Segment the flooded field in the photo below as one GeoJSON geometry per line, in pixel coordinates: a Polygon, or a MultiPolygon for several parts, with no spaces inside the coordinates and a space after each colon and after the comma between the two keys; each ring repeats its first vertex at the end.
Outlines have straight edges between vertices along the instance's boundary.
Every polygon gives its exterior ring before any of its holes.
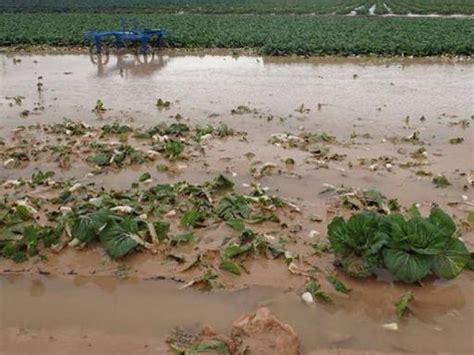
{"type": "Polygon", "coordinates": [[[379,352],[470,353],[472,349],[471,335],[474,304],[471,296],[473,286],[465,287],[473,280],[465,276],[449,284],[437,283],[427,286],[417,293],[417,311],[414,317],[401,324],[401,330],[396,332],[380,328],[382,324],[397,321],[391,309],[398,296],[398,290],[382,281],[363,285],[351,284],[355,292],[349,297],[336,297],[336,305],[323,305],[309,306],[303,303],[295,292],[275,287],[253,287],[230,293],[226,291],[216,291],[211,293],[189,290],[178,290],[175,284],[164,281],[119,280],[107,277],[79,276],[64,278],[37,276],[14,276],[4,277],[0,280],[2,289],[2,307],[0,313],[2,319],[3,351],[7,353],[25,353],[39,346],[45,350],[40,353],[61,354],[66,348],[68,353],[165,353],[164,340],[172,327],[183,326],[192,329],[209,323],[220,331],[229,333],[232,322],[242,314],[261,306],[268,306],[282,321],[290,323],[302,340],[302,353],[329,353],[338,349],[355,353],[379,352]]]}
{"type": "Polygon", "coordinates": [[[113,203],[118,213],[131,213],[145,219],[153,213],[165,218],[176,238],[154,244],[145,242],[139,251],[113,261],[96,242],[78,249],[63,239],[20,263],[0,258],[0,351],[11,355],[32,352],[50,354],[73,353],[167,353],[166,338],[176,325],[196,331],[208,324],[228,336],[237,317],[265,306],[299,335],[302,354],[364,352],[473,353],[474,302],[472,298],[474,274],[467,269],[455,280],[428,278],[419,284],[405,285],[383,272],[364,280],[350,278],[333,266],[335,256],[325,251],[327,226],[336,215],[349,216],[357,210],[406,211],[415,203],[424,216],[435,204],[452,216],[469,251],[474,249],[473,223],[468,219],[474,208],[474,114],[474,72],[471,60],[437,59],[378,59],[233,57],[222,53],[166,53],[142,59],[131,55],[111,55],[100,62],[86,55],[0,55],[0,192],[3,206],[20,199],[42,225],[84,203],[113,203]],[[182,219],[199,194],[211,208],[221,196],[219,173],[231,180],[236,194],[251,196],[253,220],[245,222],[259,246],[259,253],[241,256],[237,266],[219,267],[219,252],[238,229],[212,216],[182,219]],[[306,304],[300,299],[308,279],[317,278],[333,302],[306,304]],[[178,184],[177,193],[156,207],[143,194],[157,193],[154,185],[178,184]],[[408,317],[398,320],[394,305],[402,293],[411,289],[415,297],[408,317]],[[336,292],[323,276],[330,270],[353,291],[346,295],[336,292]],[[40,171],[53,171],[55,176],[31,178],[40,171]],[[365,192],[377,189],[377,198],[369,201],[365,192]],[[163,133],[152,126],[167,123],[163,133]],[[398,331],[383,326],[396,322],[398,331]],[[206,286],[206,291],[195,289],[197,284],[206,286]],[[175,145],[167,145],[169,135],[175,145]]]}

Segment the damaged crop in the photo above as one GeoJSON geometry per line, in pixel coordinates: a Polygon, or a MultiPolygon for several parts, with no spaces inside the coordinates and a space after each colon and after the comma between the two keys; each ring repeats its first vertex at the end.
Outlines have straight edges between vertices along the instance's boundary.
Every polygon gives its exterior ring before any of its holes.
{"type": "Polygon", "coordinates": [[[368,212],[354,214],[347,221],[340,217],[334,218],[328,227],[328,237],[338,265],[349,275],[359,277],[367,277],[373,274],[376,268],[382,267],[388,270],[395,278],[408,283],[418,282],[430,274],[447,279],[452,279],[459,275],[467,265],[470,259],[470,254],[463,242],[455,235],[456,227],[451,218],[439,208],[433,208],[428,218],[414,216],[408,219],[400,215],[392,215],[386,216],[368,212]]]}

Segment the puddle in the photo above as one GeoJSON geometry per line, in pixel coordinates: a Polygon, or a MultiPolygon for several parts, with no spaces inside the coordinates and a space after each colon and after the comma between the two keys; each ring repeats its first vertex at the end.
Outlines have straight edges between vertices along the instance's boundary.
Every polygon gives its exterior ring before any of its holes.
{"type": "Polygon", "coordinates": [[[0,53],[0,110],[3,118],[0,125],[7,127],[33,121],[55,121],[67,117],[94,122],[98,118],[91,111],[99,97],[111,110],[103,116],[108,119],[131,119],[140,124],[152,124],[177,112],[198,122],[207,121],[210,113],[218,114],[227,121],[231,109],[243,105],[277,116],[296,115],[295,109],[304,103],[306,107],[313,108],[319,103],[323,105],[320,111],[313,110],[308,116],[312,123],[339,125],[349,129],[357,116],[368,120],[380,130],[395,126],[408,115],[416,120],[422,115],[433,120],[444,113],[468,118],[474,112],[466,99],[471,93],[474,74],[470,63],[442,61],[434,62],[419,60],[368,60],[300,59],[206,55],[156,56],[147,63],[142,63],[132,55],[119,56],[111,55],[106,65],[93,64],[88,55],[25,55],[20,63],[13,64],[13,58],[0,53]],[[30,115],[27,121],[19,117],[19,113],[26,109],[32,110],[34,102],[42,102],[46,108],[42,115],[30,115]],[[159,113],[154,105],[158,97],[175,102],[171,110],[159,113]],[[21,106],[9,106],[10,101],[4,98],[18,95],[25,97],[21,106]],[[36,84],[40,75],[44,84],[42,92],[38,93],[36,84]]]}
{"type": "MultiPolygon", "coordinates": [[[[474,304],[472,296],[472,275],[463,275],[458,279],[448,283],[429,284],[415,290],[414,314],[399,324],[400,330],[395,332],[382,329],[381,324],[397,321],[392,304],[403,289],[381,282],[365,282],[346,298],[335,296],[335,306],[317,304],[311,307],[304,304],[294,292],[286,292],[281,289],[268,287],[253,287],[236,292],[216,291],[209,293],[192,290],[179,290],[177,284],[164,281],[119,280],[107,277],[86,277],[60,278],[36,276],[4,276],[0,277],[1,301],[0,314],[3,351],[11,355],[34,349],[36,344],[42,344],[49,354],[64,353],[63,347],[78,347],[71,353],[79,353],[88,347],[92,354],[100,349],[108,349],[107,353],[113,352],[104,344],[113,339],[118,344],[129,342],[136,347],[138,353],[156,353],[157,349],[164,349],[161,344],[172,327],[179,326],[192,330],[209,324],[218,330],[228,334],[233,321],[244,313],[253,311],[260,306],[267,306],[282,320],[293,327],[301,339],[303,355],[315,350],[343,349],[391,352],[424,352],[472,353],[474,346],[471,339],[474,304]],[[470,287],[459,287],[464,282],[471,283],[470,287]]],[[[126,353],[126,348],[115,353],[126,353]]]]}

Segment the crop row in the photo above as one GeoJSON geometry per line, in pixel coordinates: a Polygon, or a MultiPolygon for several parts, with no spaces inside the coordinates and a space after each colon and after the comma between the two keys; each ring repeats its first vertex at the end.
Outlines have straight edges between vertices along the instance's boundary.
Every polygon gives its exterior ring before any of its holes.
{"type": "MultiPolygon", "coordinates": [[[[250,48],[259,49],[262,53],[274,55],[297,54],[301,55],[314,54],[340,54],[415,55],[420,56],[446,54],[472,55],[474,48],[474,39],[471,34],[472,24],[470,20],[454,19],[388,18],[352,17],[337,16],[329,17],[298,16],[240,15],[142,15],[143,24],[150,28],[162,27],[170,31],[169,37],[178,47],[193,48],[250,48]]],[[[71,46],[88,44],[83,35],[84,31],[104,29],[109,30],[119,27],[120,15],[80,14],[0,14],[0,45],[36,45],[71,46]]]]}
{"type": "Polygon", "coordinates": [[[0,5],[0,12],[103,12],[108,11],[138,13],[174,13],[182,11],[189,13],[238,14],[247,13],[276,13],[280,14],[291,13],[338,14],[347,14],[355,10],[360,14],[367,14],[369,9],[375,4],[376,8],[375,14],[386,14],[392,12],[398,14],[405,14],[409,13],[426,14],[434,13],[441,14],[474,14],[474,2],[469,0],[333,0],[210,0],[82,0],[1,0],[0,5]]]}
{"type": "Polygon", "coordinates": [[[366,0],[261,0],[257,1],[251,0],[104,0],[100,1],[92,0],[84,0],[80,1],[72,0],[3,0],[0,6],[0,11],[19,12],[81,12],[86,11],[99,12],[103,11],[138,12],[177,12],[181,11],[197,13],[217,13],[221,14],[228,13],[312,13],[323,14],[336,13],[347,14],[354,8],[370,1],[366,0]]]}
{"type": "Polygon", "coordinates": [[[391,11],[396,14],[405,14],[409,13],[422,14],[474,14],[474,1],[470,0],[448,0],[450,1],[442,0],[382,0],[391,11]]]}

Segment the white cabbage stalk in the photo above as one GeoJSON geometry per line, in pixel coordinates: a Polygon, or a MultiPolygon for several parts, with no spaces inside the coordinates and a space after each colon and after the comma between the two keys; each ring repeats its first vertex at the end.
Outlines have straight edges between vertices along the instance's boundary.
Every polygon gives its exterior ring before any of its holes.
{"type": "Polygon", "coordinates": [[[311,277],[311,275],[304,271],[300,269],[297,265],[292,262],[288,265],[288,269],[292,274],[304,276],[311,277]]]}
{"type": "Polygon", "coordinates": [[[139,236],[135,234],[130,233],[128,236],[135,241],[138,245],[142,246],[153,253],[154,254],[158,253],[157,252],[156,248],[155,250],[155,245],[147,242],[145,241],[139,236]]]}
{"type": "Polygon", "coordinates": [[[81,244],[80,240],[76,238],[72,239],[68,244],[68,246],[73,247],[75,247],[81,244]]]}
{"type": "Polygon", "coordinates": [[[397,331],[399,330],[398,323],[387,323],[382,325],[382,328],[393,331],[397,331]]]}
{"type": "Polygon", "coordinates": [[[123,213],[125,214],[129,214],[133,212],[135,210],[130,206],[124,205],[122,206],[116,206],[110,209],[110,211],[115,212],[123,213]]]}
{"type": "Polygon", "coordinates": [[[74,192],[81,188],[82,186],[82,184],[80,183],[75,183],[69,190],[70,192],[74,192]]]}
{"type": "Polygon", "coordinates": [[[296,212],[300,213],[301,212],[300,208],[296,205],[290,202],[285,202],[286,204],[296,212]]]}
{"type": "Polygon", "coordinates": [[[15,163],[15,159],[11,158],[6,160],[5,160],[3,164],[5,168],[9,168],[13,167],[15,163]]]}
{"type": "Polygon", "coordinates": [[[160,155],[160,153],[156,151],[152,150],[148,150],[146,153],[148,158],[152,159],[153,160],[157,157],[161,156],[160,155]]]}
{"type": "Polygon", "coordinates": [[[174,209],[172,210],[171,210],[164,215],[166,217],[172,217],[176,215],[176,211],[174,209]]]}
{"type": "Polygon", "coordinates": [[[263,234],[263,237],[270,241],[272,241],[276,239],[275,236],[268,234],[263,234]]]}
{"type": "Polygon", "coordinates": [[[158,245],[160,242],[154,226],[153,223],[149,222],[147,222],[147,226],[149,230],[153,244],[158,245]]]}
{"type": "Polygon", "coordinates": [[[72,208],[68,206],[62,206],[60,207],[60,211],[63,215],[67,215],[65,214],[72,212],[72,208]]]}
{"type": "Polygon", "coordinates": [[[206,134],[200,137],[200,140],[204,142],[205,141],[211,139],[213,137],[212,134],[208,133],[209,134],[206,134]]]}
{"type": "Polygon", "coordinates": [[[102,204],[102,198],[100,197],[96,197],[94,198],[90,198],[88,202],[93,205],[97,207],[100,207],[102,204]]]}
{"type": "Polygon", "coordinates": [[[2,185],[3,187],[8,188],[21,185],[21,181],[19,180],[9,180],[5,181],[2,185]]]}

